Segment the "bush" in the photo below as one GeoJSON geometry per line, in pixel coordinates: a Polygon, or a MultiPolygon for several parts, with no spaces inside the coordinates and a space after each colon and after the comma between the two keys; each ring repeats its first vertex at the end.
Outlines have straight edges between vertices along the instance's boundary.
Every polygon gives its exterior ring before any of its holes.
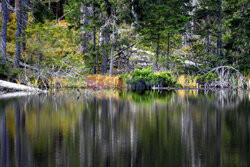
{"type": "Polygon", "coordinates": [[[20,72],[20,70],[18,69],[14,69],[10,68],[14,65],[13,64],[8,62],[4,63],[3,64],[1,58],[0,61],[0,79],[6,80],[11,79],[17,78],[17,77],[20,72]]]}
{"type": "Polygon", "coordinates": [[[165,72],[157,73],[153,73],[152,68],[153,67],[150,67],[145,69],[139,70],[141,69],[135,69],[132,73],[131,71],[130,77],[131,78],[127,79],[127,83],[130,89],[135,90],[141,90],[148,89],[146,90],[152,89],[153,86],[160,87],[171,87],[176,86],[176,82],[173,79],[171,72],[163,71],[165,72]]]}

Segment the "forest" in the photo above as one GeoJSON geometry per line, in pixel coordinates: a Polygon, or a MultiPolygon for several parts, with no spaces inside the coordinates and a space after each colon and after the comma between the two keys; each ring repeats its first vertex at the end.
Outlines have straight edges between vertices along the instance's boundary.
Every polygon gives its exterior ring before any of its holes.
{"type": "Polygon", "coordinates": [[[155,87],[223,88],[242,89],[249,89],[250,84],[249,29],[250,25],[249,16],[248,0],[143,0],[1,0],[1,42],[0,65],[0,79],[37,88],[48,89],[52,88],[73,87],[91,87],[92,82],[100,82],[110,83],[109,88],[118,88],[121,80],[122,88],[127,86],[132,89],[151,89],[155,87]]]}
{"type": "Polygon", "coordinates": [[[0,140],[0,167],[83,167],[178,167],[195,166],[235,167],[250,166],[250,59],[249,48],[250,8],[248,0],[0,0],[0,140]]]}

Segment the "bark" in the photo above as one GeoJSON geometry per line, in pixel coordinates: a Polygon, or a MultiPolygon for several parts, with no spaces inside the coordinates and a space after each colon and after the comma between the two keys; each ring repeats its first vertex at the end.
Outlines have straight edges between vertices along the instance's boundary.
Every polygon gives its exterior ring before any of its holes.
{"type": "Polygon", "coordinates": [[[93,74],[96,74],[97,73],[98,59],[98,54],[97,56],[95,52],[96,50],[96,29],[94,26],[92,34],[92,41],[94,56],[94,63],[93,74]]]}
{"type": "MultiPolygon", "coordinates": [[[[97,72],[98,58],[99,57],[95,54],[96,48],[96,27],[93,27],[92,34],[92,41],[94,56],[94,63],[93,74],[96,74],[97,72]]],[[[93,14],[92,14],[95,18],[95,13],[96,15],[94,5],[92,5],[93,14]]]]}
{"type": "Polygon", "coordinates": [[[56,19],[60,18],[59,17],[60,9],[60,0],[57,1],[56,12],[56,19]]]}
{"type": "Polygon", "coordinates": [[[0,56],[3,56],[3,62],[5,63],[7,60],[6,52],[7,36],[7,24],[9,16],[9,11],[7,5],[8,2],[9,4],[9,0],[3,0],[2,5],[2,32],[1,36],[2,34],[1,43],[1,50],[2,52],[0,56]]]}
{"type": "Polygon", "coordinates": [[[156,70],[158,70],[159,55],[160,47],[160,34],[158,34],[157,37],[157,43],[156,54],[155,61],[153,66],[155,67],[152,67],[156,70]]]}
{"type": "MultiPolygon", "coordinates": [[[[169,59],[170,51],[170,33],[168,33],[167,40],[168,40],[167,53],[167,61],[169,59]]],[[[168,70],[169,66],[168,61],[166,64],[168,70]]]]}
{"type": "Polygon", "coordinates": [[[23,5],[22,16],[22,20],[21,18],[22,25],[21,30],[22,28],[21,32],[22,40],[21,47],[21,51],[27,50],[26,49],[26,36],[24,32],[26,31],[26,28],[28,20],[28,15],[27,11],[28,13],[28,7],[29,3],[28,1],[30,0],[23,0],[23,5]]]}
{"type": "Polygon", "coordinates": [[[136,31],[138,28],[138,16],[135,10],[136,2],[136,0],[132,0],[132,11],[131,9],[132,13],[132,14],[134,18],[135,19],[133,24],[135,25],[133,25],[136,31]]]}
{"type": "Polygon", "coordinates": [[[107,49],[110,39],[109,29],[107,27],[103,34],[104,42],[103,40],[104,46],[102,61],[102,67],[101,72],[103,75],[107,73],[108,61],[108,49],[107,49]]]}
{"type": "Polygon", "coordinates": [[[19,68],[20,66],[19,61],[20,63],[21,47],[21,41],[20,43],[21,38],[22,24],[22,3],[18,3],[19,5],[19,7],[17,9],[17,23],[16,38],[16,42],[15,57],[14,68],[19,68]]]}
{"type": "MultiPolygon", "coordinates": [[[[80,46],[80,52],[84,54],[85,53],[86,53],[88,48],[88,44],[91,39],[91,32],[89,31],[81,30],[83,31],[81,37],[82,38],[82,42],[80,46]]],[[[90,24],[90,22],[89,17],[91,16],[92,8],[93,7],[90,7],[84,6],[84,2],[83,4],[82,2],[81,11],[83,15],[81,22],[85,26],[89,26],[90,24]]]]}
{"type": "Polygon", "coordinates": [[[217,42],[217,57],[221,56],[222,54],[222,49],[223,45],[222,40],[222,0],[219,0],[219,13],[218,24],[219,28],[217,42]]]}
{"type": "Polygon", "coordinates": [[[15,0],[15,11],[16,13],[20,5],[20,0],[15,0]]]}
{"type": "MultiPolygon", "coordinates": [[[[211,31],[207,30],[207,52],[210,53],[210,32],[211,31]]],[[[210,21],[208,16],[207,15],[206,24],[210,24],[210,21]]]]}
{"type": "Polygon", "coordinates": [[[114,45],[112,45],[111,50],[111,55],[110,68],[110,76],[114,75],[113,74],[113,70],[114,56],[114,45]]]}
{"type": "Polygon", "coordinates": [[[45,91],[35,88],[19,84],[9,82],[1,80],[0,81],[0,87],[6,89],[17,91],[21,91],[32,92],[38,92],[38,93],[42,92],[46,93],[48,91],[45,91]]]}
{"type": "MultiPolygon", "coordinates": [[[[103,37],[104,41],[103,39],[104,48],[103,52],[104,52],[102,59],[102,67],[101,72],[103,75],[107,73],[108,61],[108,45],[110,41],[110,35],[109,30],[110,32],[110,26],[108,25],[105,26],[107,27],[104,27],[103,37]]],[[[109,1],[110,0],[105,0],[106,6],[106,12],[107,16],[106,20],[110,20],[109,19],[111,15],[111,5],[109,1]]]]}

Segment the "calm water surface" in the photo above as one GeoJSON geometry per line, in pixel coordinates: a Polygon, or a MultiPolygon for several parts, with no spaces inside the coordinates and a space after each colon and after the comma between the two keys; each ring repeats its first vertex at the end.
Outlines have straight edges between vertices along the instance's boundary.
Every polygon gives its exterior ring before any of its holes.
{"type": "Polygon", "coordinates": [[[192,90],[191,91],[179,90],[177,91],[136,93],[104,91],[89,94],[85,92],[71,91],[50,95],[29,96],[12,99],[0,99],[0,167],[6,167],[65,167],[103,167],[107,166],[116,167],[162,167],[167,166],[172,167],[201,166],[216,167],[223,166],[227,167],[250,166],[250,92],[237,91],[239,92],[228,91],[208,92],[192,90]]]}

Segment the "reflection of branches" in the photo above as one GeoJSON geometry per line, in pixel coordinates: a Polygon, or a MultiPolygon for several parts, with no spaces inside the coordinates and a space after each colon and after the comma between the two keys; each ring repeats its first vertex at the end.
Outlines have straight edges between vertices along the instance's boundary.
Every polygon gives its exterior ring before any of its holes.
{"type": "Polygon", "coordinates": [[[215,100],[213,102],[216,107],[216,108],[223,109],[231,109],[236,108],[243,99],[243,95],[241,91],[235,92],[237,91],[227,91],[221,90],[217,92],[216,91],[215,100]]]}

